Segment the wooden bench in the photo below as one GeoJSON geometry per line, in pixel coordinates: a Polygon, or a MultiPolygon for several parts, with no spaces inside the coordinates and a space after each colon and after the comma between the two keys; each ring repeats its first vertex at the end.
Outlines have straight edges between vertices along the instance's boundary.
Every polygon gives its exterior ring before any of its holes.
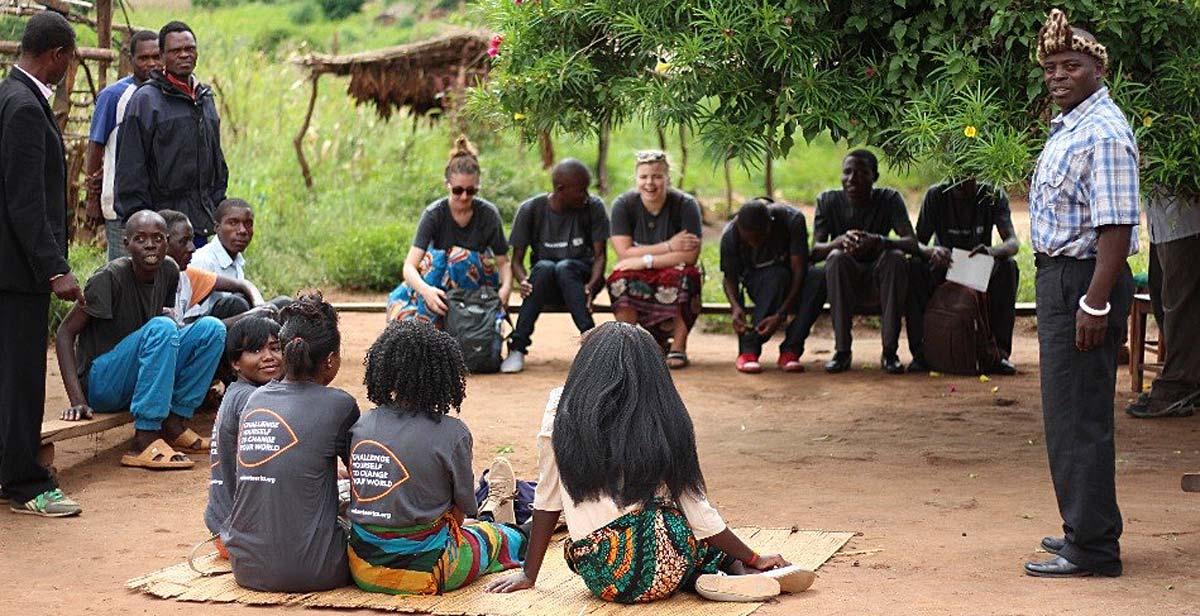
{"type": "MultiPolygon", "coordinates": [[[[384,313],[386,309],[386,302],[341,302],[332,304],[338,312],[361,313],[384,313]]],[[[728,315],[730,311],[730,305],[726,303],[706,303],[702,304],[701,314],[710,315],[728,315]]],[[[1036,316],[1036,308],[1033,302],[1018,302],[1015,307],[1017,316],[1022,317],[1036,316]]],[[[566,313],[566,307],[559,305],[547,305],[542,312],[549,313],[566,313]]],[[[610,305],[600,304],[594,304],[594,313],[609,314],[613,311],[610,305]]],[[[822,309],[823,314],[828,314],[830,306],[827,302],[822,309]]],[[[514,309],[520,304],[513,304],[514,309]]]]}

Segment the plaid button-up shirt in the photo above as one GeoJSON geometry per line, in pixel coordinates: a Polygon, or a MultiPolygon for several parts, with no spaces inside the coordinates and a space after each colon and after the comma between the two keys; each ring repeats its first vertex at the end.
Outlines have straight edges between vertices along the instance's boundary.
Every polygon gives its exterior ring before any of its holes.
{"type": "Polygon", "coordinates": [[[1140,201],[1137,145],[1127,119],[1109,96],[1107,88],[1103,87],[1068,113],[1056,116],[1051,122],[1050,135],[1038,160],[1030,187],[1029,205],[1033,251],[1047,255],[1091,259],[1096,258],[1097,228],[1108,225],[1133,225],[1130,255],[1138,251],[1138,235],[1136,227],[1140,219],[1140,201]]]}

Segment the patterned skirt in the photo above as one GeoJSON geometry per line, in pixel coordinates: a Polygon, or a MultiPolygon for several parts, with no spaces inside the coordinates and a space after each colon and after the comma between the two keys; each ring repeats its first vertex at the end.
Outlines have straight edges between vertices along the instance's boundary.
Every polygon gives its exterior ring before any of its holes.
{"type": "Polygon", "coordinates": [[[581,577],[590,591],[601,600],[620,603],[643,603],[666,598],[680,590],[692,590],[697,576],[707,573],[716,573],[725,557],[724,553],[695,538],[684,515],[675,507],[662,501],[656,501],[645,509],[624,515],[579,541],[565,543],[565,558],[570,568],[581,577]]]}
{"type": "MultiPolygon", "coordinates": [[[[422,258],[417,270],[427,284],[446,291],[457,288],[472,290],[486,285],[497,289],[500,284],[499,274],[495,266],[494,258],[479,252],[457,247],[441,250],[430,247],[422,258]]],[[[423,297],[403,281],[389,294],[386,315],[387,320],[418,319],[441,327],[443,318],[429,310],[423,297]]]]}
{"type": "Polygon", "coordinates": [[[662,269],[614,271],[607,279],[608,291],[614,311],[621,308],[633,308],[637,313],[638,323],[652,334],[663,346],[674,330],[674,319],[678,314],[682,317],[688,329],[692,328],[701,310],[701,272],[695,265],[662,269]]]}
{"type": "Polygon", "coordinates": [[[352,524],[348,544],[349,565],[352,577],[358,586],[366,591],[393,594],[439,595],[462,587],[484,575],[522,566],[528,539],[519,531],[506,525],[481,522],[463,525],[449,512],[433,523],[405,528],[352,524]]]}

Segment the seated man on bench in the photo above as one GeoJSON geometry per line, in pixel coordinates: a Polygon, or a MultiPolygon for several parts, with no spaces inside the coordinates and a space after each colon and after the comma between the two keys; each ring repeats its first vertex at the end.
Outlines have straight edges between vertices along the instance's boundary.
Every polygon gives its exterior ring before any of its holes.
{"type": "Polygon", "coordinates": [[[165,209],[158,212],[163,218],[168,228],[167,253],[180,269],[179,282],[174,304],[175,319],[181,325],[189,324],[203,316],[203,302],[215,292],[224,292],[238,295],[254,307],[248,311],[222,319],[227,328],[244,317],[252,315],[274,319],[278,312],[273,305],[265,302],[259,290],[247,281],[234,279],[189,265],[195,250],[193,226],[185,214],[174,210],[165,209]]]}
{"type": "Polygon", "coordinates": [[[877,157],[868,150],[851,151],[842,161],[842,190],[827,190],[818,196],[814,225],[814,244],[811,251],[813,261],[825,261],[826,286],[835,336],[835,355],[824,367],[828,373],[840,373],[851,367],[852,322],[855,310],[878,303],[882,324],[882,368],[890,374],[901,374],[905,369],[898,356],[900,326],[907,299],[908,254],[916,253],[917,243],[903,198],[895,189],[873,187],[879,178],[877,157]]]}
{"type": "Polygon", "coordinates": [[[730,304],[733,327],[739,338],[735,369],[745,373],[758,373],[763,370],[759,360],[763,344],[779,329],[786,327],[777,363],[784,372],[804,372],[800,361],[806,339],[824,301],[824,273],[808,265],[808,233],[804,214],[789,205],[772,203],[767,197],[747,201],[724,229],[720,242],[720,263],[723,274],[723,289],[730,304]],[[747,315],[742,289],[754,305],[752,315],[747,315]]]}
{"type": "MultiPolygon", "coordinates": [[[[214,212],[217,242],[209,242],[194,253],[191,266],[254,286],[245,276],[246,259],[243,254],[250,244],[254,235],[254,216],[251,206],[245,200],[232,198],[221,201],[214,212]]],[[[225,319],[247,312],[254,306],[241,295],[217,290],[201,304],[200,313],[221,319],[225,319]]],[[[292,302],[291,297],[281,296],[267,302],[280,310],[292,302]]]]}
{"type": "Polygon", "coordinates": [[[206,453],[210,444],[186,424],[204,397],[223,351],[226,330],[220,320],[206,316],[181,329],[170,314],[174,302],[180,273],[174,262],[166,259],[167,231],[165,220],[154,211],[142,210],[128,218],[123,242],[130,256],[118,258],[97,270],[85,285],[86,306],[76,304],[66,316],[56,335],[56,349],[65,390],[72,406],[61,414],[64,421],[75,421],[93,418],[93,412],[117,412],[128,408],[134,419],[136,431],[131,452],[122,457],[122,465],[158,470],[190,468],[195,464],[184,453],[206,453]]]}
{"type": "Polygon", "coordinates": [[[579,160],[567,159],[557,164],[551,172],[552,192],[532,198],[521,205],[514,219],[509,243],[513,251],[512,260],[513,278],[518,284],[523,300],[509,346],[509,354],[501,366],[501,373],[521,372],[536,321],[547,303],[562,303],[570,313],[577,329],[582,333],[594,327],[590,309],[591,302],[605,284],[606,244],[609,237],[609,222],[603,201],[588,193],[591,177],[588,168],[579,160]],[[525,254],[527,247],[532,253],[530,271],[525,270],[525,254]]]}
{"type": "Polygon", "coordinates": [[[1017,371],[1008,358],[1011,354],[1019,271],[1015,258],[1020,246],[1012,220],[1008,197],[1002,188],[979,184],[973,177],[958,182],[948,181],[930,187],[925,196],[917,221],[917,238],[920,243],[920,257],[912,259],[909,280],[910,300],[906,319],[909,344],[913,357],[908,372],[930,372],[923,351],[925,309],[935,289],[945,282],[953,247],[975,254],[985,254],[996,258],[987,288],[989,325],[1001,356],[1000,362],[989,370],[999,374],[1013,375],[1017,371]],[[992,247],[993,227],[1004,243],[992,247]],[[928,245],[935,236],[936,244],[928,245]]]}

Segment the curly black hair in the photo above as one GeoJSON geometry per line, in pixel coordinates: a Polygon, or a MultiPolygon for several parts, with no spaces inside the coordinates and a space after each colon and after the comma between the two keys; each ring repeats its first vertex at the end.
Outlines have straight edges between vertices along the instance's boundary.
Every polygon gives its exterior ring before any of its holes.
{"type": "Polygon", "coordinates": [[[458,412],[465,397],[467,369],[458,343],[453,337],[427,323],[413,320],[393,321],[371,346],[364,360],[365,370],[364,382],[368,399],[377,405],[414,413],[424,412],[437,421],[452,410],[458,412]]]}
{"type": "Polygon", "coordinates": [[[318,294],[298,299],[280,311],[283,323],[279,336],[282,349],[286,377],[295,380],[309,379],[319,374],[321,362],[340,349],[340,333],[338,329],[338,316],[336,310],[318,294]]]}

